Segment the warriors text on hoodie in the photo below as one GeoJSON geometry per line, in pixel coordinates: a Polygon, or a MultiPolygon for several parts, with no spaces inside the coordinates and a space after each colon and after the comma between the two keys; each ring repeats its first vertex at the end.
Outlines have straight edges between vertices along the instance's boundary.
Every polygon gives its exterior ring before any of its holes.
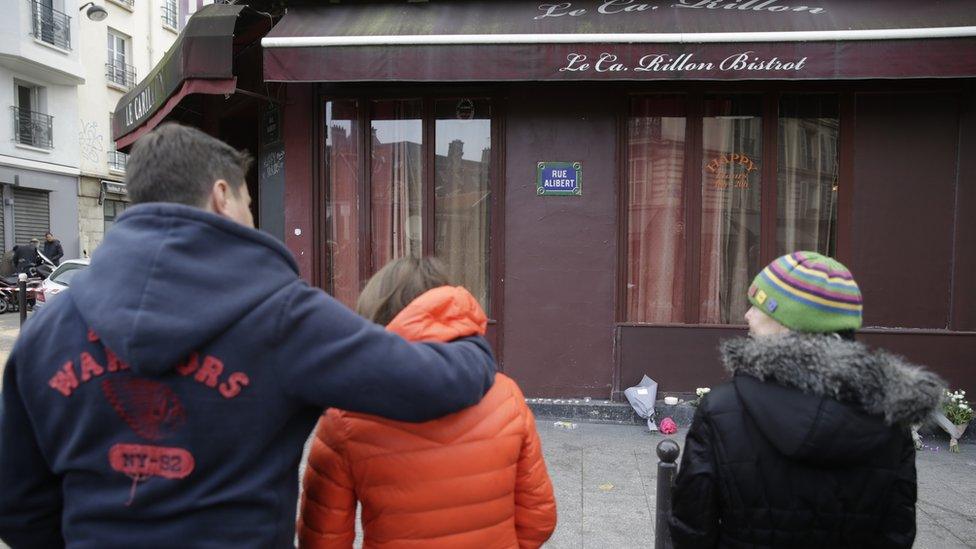
{"type": "Polygon", "coordinates": [[[408,421],[426,421],[476,403],[492,384],[495,369],[486,343],[476,336],[448,344],[411,344],[356,315],[325,294],[302,283],[290,253],[274,238],[201,210],[172,204],[147,204],[130,208],[108,234],[88,269],[74,279],[69,293],[27,323],[4,371],[0,421],[0,537],[15,547],[141,547],[182,546],[291,547],[294,540],[298,465],[304,443],[323,408],[336,407],[408,421]]]}

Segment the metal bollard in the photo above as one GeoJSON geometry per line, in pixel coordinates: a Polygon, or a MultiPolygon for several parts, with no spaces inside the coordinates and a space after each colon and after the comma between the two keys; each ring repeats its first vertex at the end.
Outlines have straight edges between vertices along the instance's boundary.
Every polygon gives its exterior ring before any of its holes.
{"type": "Polygon", "coordinates": [[[669,439],[660,442],[657,447],[656,452],[659,458],[657,477],[655,542],[655,549],[672,549],[673,546],[668,521],[671,513],[673,484],[677,468],[676,462],[680,453],[680,448],[677,443],[669,439]]]}
{"type": "Polygon", "coordinates": [[[27,308],[27,275],[21,272],[18,276],[18,303],[20,314],[20,325],[22,326],[26,320],[27,308]]]}

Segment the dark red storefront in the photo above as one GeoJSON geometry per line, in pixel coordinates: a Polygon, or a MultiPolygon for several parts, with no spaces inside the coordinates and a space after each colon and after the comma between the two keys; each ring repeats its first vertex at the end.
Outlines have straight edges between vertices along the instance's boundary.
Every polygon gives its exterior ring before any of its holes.
{"type": "Polygon", "coordinates": [[[865,342],[900,352],[943,373],[955,387],[976,388],[976,177],[976,14],[964,0],[938,4],[819,1],[810,6],[784,1],[592,1],[548,4],[435,0],[423,3],[402,2],[307,5],[294,2],[263,41],[263,78],[280,102],[280,145],[263,137],[259,151],[261,223],[293,249],[305,277],[350,304],[369,275],[390,258],[407,252],[447,258],[455,277],[474,290],[491,314],[490,336],[503,368],[532,396],[615,396],[648,373],[667,391],[689,391],[723,378],[716,350],[719,339],[742,334],[745,284],[768,260],[798,247],[835,255],[852,269],[865,294],[865,342]],[[561,163],[578,194],[554,196],[538,191],[540,163],[561,163]]]}

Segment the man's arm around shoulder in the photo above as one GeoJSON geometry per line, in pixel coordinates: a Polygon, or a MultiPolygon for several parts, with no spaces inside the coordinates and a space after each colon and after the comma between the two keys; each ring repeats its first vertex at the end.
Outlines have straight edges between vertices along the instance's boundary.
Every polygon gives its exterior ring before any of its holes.
{"type": "Polygon", "coordinates": [[[312,405],[324,408],[333,407],[405,421],[426,421],[454,412],[477,403],[492,386],[496,366],[487,342],[481,337],[466,338],[450,343],[410,343],[357,315],[322,291],[298,283],[290,290],[291,296],[285,299],[277,323],[280,357],[278,374],[285,391],[312,405]]]}

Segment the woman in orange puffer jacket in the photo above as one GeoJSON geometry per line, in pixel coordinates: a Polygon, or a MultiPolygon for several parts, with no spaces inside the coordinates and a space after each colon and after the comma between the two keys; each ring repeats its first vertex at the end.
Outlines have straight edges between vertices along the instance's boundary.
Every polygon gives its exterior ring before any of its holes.
{"type": "MultiPolygon", "coordinates": [[[[361,502],[365,548],[536,548],[550,537],[556,522],[555,502],[533,417],[516,382],[498,373],[493,387],[478,405],[437,420],[414,425],[330,408],[319,422],[306,471],[298,529],[299,547],[344,548],[353,547],[357,501],[361,502]]],[[[359,313],[412,341],[446,341],[485,333],[487,318],[476,300],[465,288],[448,286],[439,263],[430,259],[402,258],[387,265],[370,280],[356,305],[359,313]]]]}

